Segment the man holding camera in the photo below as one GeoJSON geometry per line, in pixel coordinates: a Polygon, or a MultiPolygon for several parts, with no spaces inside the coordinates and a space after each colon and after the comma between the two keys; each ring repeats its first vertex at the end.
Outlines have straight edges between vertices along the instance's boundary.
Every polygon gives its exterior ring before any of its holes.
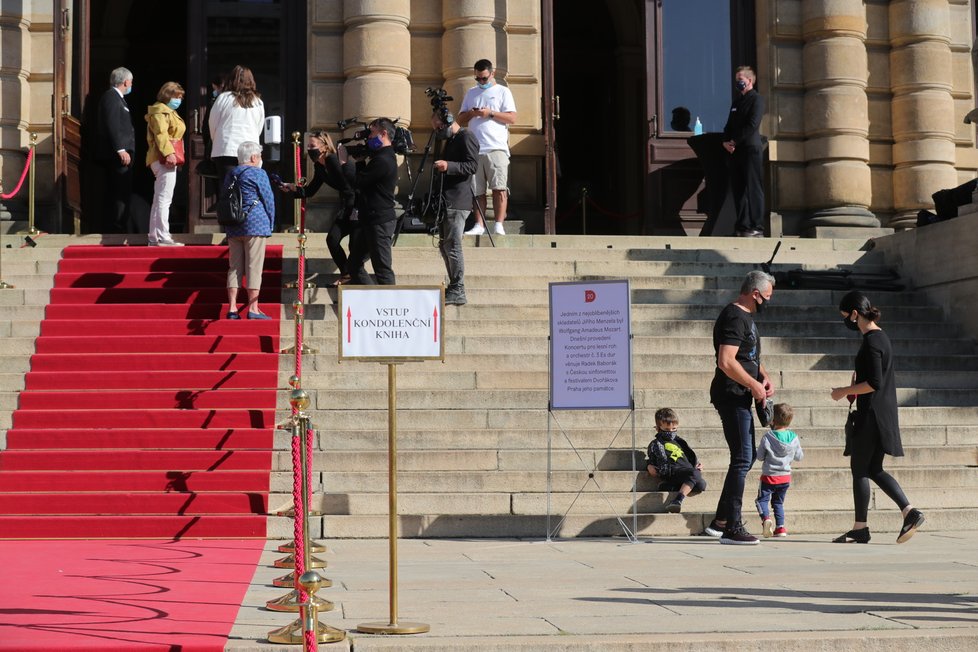
{"type": "Polygon", "coordinates": [[[434,160],[433,167],[440,176],[440,186],[446,213],[440,223],[440,250],[446,266],[449,282],[445,295],[446,305],[463,305],[467,302],[464,284],[464,264],[462,248],[462,240],[465,222],[469,215],[473,200],[471,178],[478,168],[479,144],[472,132],[466,129],[462,129],[447,110],[435,108],[430,122],[437,138],[445,142],[440,159],[434,160]]]}
{"type": "Polygon", "coordinates": [[[517,116],[515,102],[509,88],[496,83],[492,63],[486,59],[481,59],[474,64],[476,86],[469,90],[464,97],[458,119],[469,127],[478,140],[480,147],[479,165],[474,178],[474,192],[476,196],[476,225],[467,234],[480,235],[485,233],[486,189],[492,190],[495,221],[494,234],[505,234],[503,223],[506,217],[508,198],[508,174],[509,160],[508,131],[509,125],[514,124],[517,116]]]}
{"type": "Polygon", "coordinates": [[[366,143],[369,152],[366,163],[356,161],[341,144],[338,148],[337,155],[344,168],[355,166],[356,207],[360,226],[350,247],[348,270],[353,284],[366,285],[374,283],[363,267],[368,255],[371,260],[377,285],[395,285],[395,276],[392,266],[392,238],[396,224],[395,203],[395,190],[397,179],[397,161],[391,144],[396,128],[389,118],[378,118],[368,125],[369,133],[366,143]]]}

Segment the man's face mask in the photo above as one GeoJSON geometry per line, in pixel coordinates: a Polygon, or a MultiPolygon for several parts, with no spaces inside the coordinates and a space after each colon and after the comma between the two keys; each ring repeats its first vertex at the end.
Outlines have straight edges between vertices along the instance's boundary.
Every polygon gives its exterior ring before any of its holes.
{"type": "Polygon", "coordinates": [[[735,82],[736,87],[739,91],[743,91],[747,88],[747,84],[746,80],[740,79],[735,82]]]}
{"type": "Polygon", "coordinates": [[[759,292],[755,299],[756,311],[759,314],[763,312],[765,307],[769,301],[769,299],[765,300],[763,296],[761,296],[759,292]]]}
{"type": "Polygon", "coordinates": [[[372,151],[377,151],[383,147],[383,143],[382,139],[378,136],[374,135],[369,138],[366,142],[368,148],[372,151]]]}

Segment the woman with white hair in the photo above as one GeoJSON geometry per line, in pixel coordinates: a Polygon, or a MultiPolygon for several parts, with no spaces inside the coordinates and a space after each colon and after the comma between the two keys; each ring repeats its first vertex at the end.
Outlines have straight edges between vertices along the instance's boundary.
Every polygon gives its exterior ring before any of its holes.
{"type": "Polygon", "coordinates": [[[235,320],[240,319],[237,296],[243,280],[247,293],[247,319],[267,320],[271,318],[259,309],[258,303],[265,255],[266,239],[271,235],[274,222],[275,202],[268,175],[262,168],[261,147],[257,142],[244,141],[237,150],[238,166],[232,169],[223,180],[222,188],[227,188],[233,176],[240,191],[242,211],[246,212],[246,217],[241,224],[225,227],[229,253],[229,267],[227,282],[229,310],[225,318],[235,320]]]}

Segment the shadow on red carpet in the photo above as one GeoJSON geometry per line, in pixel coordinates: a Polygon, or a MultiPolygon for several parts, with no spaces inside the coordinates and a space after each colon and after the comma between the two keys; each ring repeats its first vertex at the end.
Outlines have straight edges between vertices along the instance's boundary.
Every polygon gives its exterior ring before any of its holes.
{"type": "Polygon", "coordinates": [[[266,540],[151,541],[0,541],[0,567],[5,577],[0,585],[0,650],[53,651],[167,650],[173,652],[211,652],[223,650],[261,555],[266,540]]]}

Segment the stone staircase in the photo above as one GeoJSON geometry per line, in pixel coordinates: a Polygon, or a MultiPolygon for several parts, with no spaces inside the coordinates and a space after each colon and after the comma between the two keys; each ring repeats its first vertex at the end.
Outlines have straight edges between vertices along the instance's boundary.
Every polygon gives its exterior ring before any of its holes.
{"type": "MultiPolygon", "coordinates": [[[[399,527],[404,537],[545,537],[547,530],[548,430],[552,447],[551,525],[564,516],[557,537],[622,535],[617,516],[632,528],[634,485],[639,536],[687,535],[700,531],[712,516],[727,463],[726,446],[706,391],[713,373],[712,324],[721,307],[734,297],[744,274],[769,258],[775,241],[758,239],[548,236],[499,237],[493,249],[486,238],[469,238],[466,253],[468,306],[445,308],[446,362],[406,363],[398,367],[399,527]],[[559,281],[629,278],[632,294],[635,447],[629,413],[622,411],[561,411],[548,421],[548,282],[559,281]],[[670,495],[658,492],[644,473],[644,449],[652,433],[654,410],[664,405],[678,410],[681,430],[701,456],[709,489],[686,502],[682,515],[663,513],[670,495]]],[[[973,529],[978,520],[978,354],[919,292],[871,292],[897,353],[900,412],[906,456],[887,461],[914,504],[927,512],[927,529],[973,529]]],[[[338,361],[332,263],[316,257],[307,264],[320,288],[307,293],[306,342],[318,351],[303,359],[303,387],[312,395],[311,417],[318,436],[314,478],[321,518],[314,521],[313,535],[333,538],[384,537],[387,532],[387,368],[381,364],[338,361]]],[[[776,384],[776,400],[791,402],[806,457],[796,468],[786,507],[790,533],[838,533],[852,526],[849,462],[840,454],[846,406],[830,401],[829,388],[847,383],[859,337],[842,329],[836,308],[841,291],[780,288],[758,323],[764,342],[764,362],[776,384]]],[[[43,236],[35,249],[4,249],[1,277],[17,289],[0,291],[0,345],[4,361],[0,377],[0,433],[9,427],[61,248],[69,243],[98,243],[97,237],[43,236]]],[[[855,240],[784,240],[773,270],[846,268],[883,273],[882,258],[855,240]]],[[[395,269],[401,284],[433,284],[443,280],[444,266],[430,237],[405,234],[395,249],[395,269]]],[[[291,505],[290,436],[284,430],[277,435],[270,508],[291,505]]],[[[891,502],[874,488],[870,519],[874,532],[897,531],[901,520],[891,502]]],[[[293,356],[281,356],[279,421],[288,415],[287,379],[293,372],[293,356]]],[[[752,503],[758,471],[748,476],[744,518],[752,532],[760,531],[752,503]]],[[[286,245],[286,279],[295,274],[295,236],[280,235],[272,240],[286,245]]],[[[270,516],[269,536],[291,538],[291,520],[270,516]]],[[[322,234],[311,234],[308,245],[313,256],[326,255],[322,234]]],[[[290,317],[294,292],[283,291],[284,312],[290,317]]],[[[292,343],[292,323],[283,321],[283,342],[292,343]]],[[[200,235],[181,238],[201,244],[212,237],[200,235]]],[[[3,242],[18,247],[21,240],[5,235],[3,242]]]]}

